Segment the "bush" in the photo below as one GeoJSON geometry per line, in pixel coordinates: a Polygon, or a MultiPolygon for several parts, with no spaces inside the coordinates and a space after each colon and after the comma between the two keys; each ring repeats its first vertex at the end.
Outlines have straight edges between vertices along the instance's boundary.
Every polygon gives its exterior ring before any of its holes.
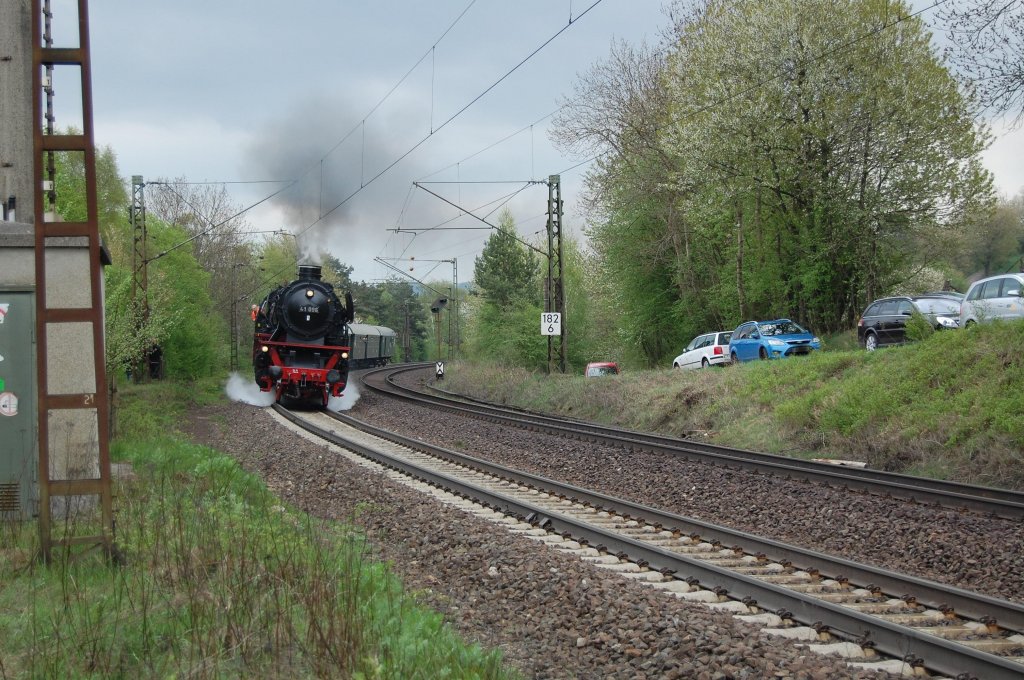
{"type": "Polygon", "coordinates": [[[908,340],[915,341],[923,340],[931,336],[936,331],[927,317],[921,314],[919,311],[915,310],[907,321],[906,328],[906,336],[908,340]]]}

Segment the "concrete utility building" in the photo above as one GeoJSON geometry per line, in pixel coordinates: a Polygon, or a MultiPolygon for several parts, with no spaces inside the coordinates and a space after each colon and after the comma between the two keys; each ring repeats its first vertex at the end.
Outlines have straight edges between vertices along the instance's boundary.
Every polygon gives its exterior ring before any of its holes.
{"type": "Polygon", "coordinates": [[[0,520],[40,518],[43,555],[48,558],[51,544],[89,543],[93,538],[109,546],[111,539],[107,407],[103,362],[102,264],[109,264],[99,241],[95,201],[95,156],[92,144],[86,1],[77,2],[78,16],[63,17],[62,26],[79,27],[79,45],[52,48],[48,43],[50,14],[39,0],[3,0],[0,4],[0,186],[4,220],[0,222],[0,520]],[[85,166],[86,222],[68,224],[44,207],[43,195],[55,187],[44,179],[44,166],[50,153],[78,153],[85,166]],[[55,66],[81,75],[83,135],[53,135],[52,72],[55,66]],[[57,520],[78,509],[96,507],[99,500],[104,514],[102,536],[73,538],[63,521],[62,536],[51,537],[51,518],[57,520]]]}

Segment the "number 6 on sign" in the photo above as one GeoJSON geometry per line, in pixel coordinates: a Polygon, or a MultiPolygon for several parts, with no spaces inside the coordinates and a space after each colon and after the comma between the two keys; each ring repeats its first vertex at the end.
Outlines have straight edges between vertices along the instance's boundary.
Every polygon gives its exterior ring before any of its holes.
{"type": "Polygon", "coordinates": [[[555,335],[561,335],[561,313],[546,312],[541,314],[541,334],[550,336],[555,335]]]}

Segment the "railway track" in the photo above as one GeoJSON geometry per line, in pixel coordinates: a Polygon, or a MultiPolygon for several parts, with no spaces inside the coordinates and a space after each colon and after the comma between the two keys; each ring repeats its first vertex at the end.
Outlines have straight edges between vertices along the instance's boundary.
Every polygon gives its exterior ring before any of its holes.
{"type": "Polygon", "coordinates": [[[1024,672],[1024,606],[794,547],[533,476],[378,429],[343,415],[318,414],[307,418],[278,409],[286,418],[321,437],[388,467],[528,523],[539,539],[577,550],[582,558],[628,574],[684,598],[709,602],[712,607],[726,608],[788,636],[801,635],[810,640],[838,636],[837,651],[871,648],[904,664],[959,678],[1020,678],[1024,672]]]}
{"type": "Polygon", "coordinates": [[[397,398],[491,422],[588,441],[682,457],[702,462],[752,470],[767,474],[858,490],[863,492],[956,509],[964,509],[1014,520],[1024,520],[1024,493],[1014,491],[904,475],[865,468],[846,467],[722,446],[650,433],[638,432],[582,421],[564,419],[486,403],[424,393],[398,384],[393,378],[403,373],[431,368],[433,364],[414,364],[409,366],[391,367],[367,372],[362,377],[363,384],[372,389],[397,398]]]}

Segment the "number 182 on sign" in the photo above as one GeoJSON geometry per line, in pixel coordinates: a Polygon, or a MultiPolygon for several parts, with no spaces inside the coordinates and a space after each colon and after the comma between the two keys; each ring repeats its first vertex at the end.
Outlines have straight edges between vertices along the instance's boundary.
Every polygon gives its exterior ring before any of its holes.
{"type": "Polygon", "coordinates": [[[561,313],[541,313],[541,335],[561,335],[561,313]]]}

